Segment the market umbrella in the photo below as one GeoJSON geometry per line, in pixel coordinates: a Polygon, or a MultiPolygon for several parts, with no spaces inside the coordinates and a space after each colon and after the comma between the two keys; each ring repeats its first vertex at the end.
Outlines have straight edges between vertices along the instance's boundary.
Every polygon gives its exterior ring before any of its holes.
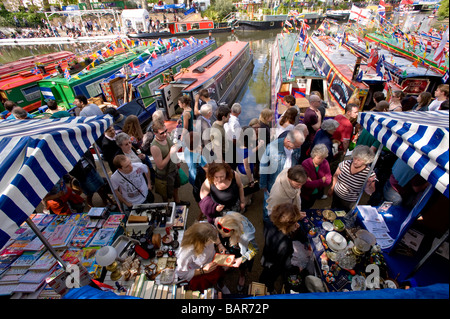
{"type": "Polygon", "coordinates": [[[6,120],[0,121],[0,249],[5,245],[14,233],[21,225],[34,211],[44,197],[53,187],[60,178],[72,169],[81,157],[112,123],[112,117],[108,115],[89,117],[70,117],[58,119],[6,120]]]}
{"type": "Polygon", "coordinates": [[[364,112],[359,114],[358,122],[379,141],[399,158],[400,158],[449,199],[449,111],[413,111],[411,112],[364,112]]]}
{"type": "MultiPolygon", "coordinates": [[[[431,185],[403,222],[391,249],[400,241],[420,213],[424,198],[430,196],[430,190],[434,187],[449,199],[449,110],[436,111],[388,112],[364,112],[359,114],[357,122],[399,158],[406,163],[431,184],[431,185]]],[[[448,237],[449,230],[444,234],[436,243],[417,265],[407,278],[411,277],[439,247],[448,237]]]]}

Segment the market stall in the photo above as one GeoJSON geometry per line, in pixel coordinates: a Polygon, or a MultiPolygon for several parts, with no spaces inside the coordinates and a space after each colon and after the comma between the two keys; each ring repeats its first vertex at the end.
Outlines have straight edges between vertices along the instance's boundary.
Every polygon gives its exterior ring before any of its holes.
{"type": "MultiPolygon", "coordinates": [[[[389,235],[392,239],[392,243],[383,250],[393,272],[400,274],[400,280],[412,280],[416,279],[424,284],[432,282],[448,282],[448,271],[439,271],[448,268],[448,223],[446,231],[433,241],[429,248],[418,249],[414,259],[396,255],[394,251],[402,241],[419,216],[425,213],[429,215],[437,214],[437,210],[443,209],[448,212],[449,184],[449,111],[430,111],[428,112],[365,112],[359,114],[358,123],[393,153],[422,177],[429,183],[429,187],[425,190],[415,206],[410,210],[406,210],[402,207],[393,206],[383,211],[383,220],[386,224],[389,235]],[[431,263],[436,260],[435,252],[447,241],[447,259],[440,257],[436,263],[431,263]],[[430,271],[419,279],[418,272],[428,263],[433,265],[430,271]],[[444,207],[430,207],[434,201],[439,201],[444,207]],[[443,195],[440,200],[436,195],[436,190],[443,195]]],[[[363,222],[367,220],[362,215],[361,209],[357,209],[359,220],[363,222]]]]}
{"type": "MultiPolygon", "coordinates": [[[[18,282],[20,275],[24,275],[33,262],[43,257],[43,260],[53,259],[54,265],[58,262],[65,270],[66,264],[48,240],[49,236],[45,237],[41,231],[44,227],[38,227],[29,217],[35,217],[35,209],[41,201],[65,174],[71,170],[81,157],[112,123],[112,118],[108,115],[95,117],[71,117],[62,119],[34,120],[5,120],[0,123],[0,185],[1,190],[0,205],[0,245],[2,249],[1,270],[1,292],[11,293],[15,287],[10,282],[18,282]],[[17,259],[17,269],[13,269],[14,274],[5,279],[4,274],[17,259]],[[34,247],[23,256],[24,249],[37,236],[34,247]],[[16,238],[24,238],[20,245],[16,238]],[[44,247],[49,251],[42,256],[44,247]]],[[[32,280],[42,282],[42,270],[50,269],[36,269],[37,273],[30,273],[30,277],[34,276],[32,280]]],[[[29,282],[22,282],[22,290],[30,289],[29,282]]],[[[39,224],[43,218],[34,220],[39,224]]]]}

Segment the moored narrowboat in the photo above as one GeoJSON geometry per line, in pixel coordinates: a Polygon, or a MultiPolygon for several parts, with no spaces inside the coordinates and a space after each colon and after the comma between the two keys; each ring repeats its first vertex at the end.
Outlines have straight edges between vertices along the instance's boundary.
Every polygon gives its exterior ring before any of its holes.
{"type": "Polygon", "coordinates": [[[185,21],[171,22],[167,23],[167,29],[159,32],[145,32],[128,34],[128,38],[133,38],[152,39],[165,38],[174,36],[181,37],[188,37],[197,34],[203,34],[211,32],[213,33],[220,32],[230,32],[232,29],[231,24],[224,22],[216,23],[212,20],[200,20],[196,21],[185,21]]]}
{"type": "Polygon", "coordinates": [[[183,72],[175,76],[173,81],[163,85],[154,93],[159,94],[157,101],[157,109],[161,109],[164,113],[167,120],[175,118],[178,112],[178,99],[183,95],[189,95],[193,104],[195,96],[199,90],[206,89],[210,92],[210,97],[216,101],[218,105],[226,105],[231,106],[235,102],[238,95],[248,80],[253,68],[253,55],[248,42],[236,41],[231,41],[224,44],[194,64],[183,72]]]}
{"type": "Polygon", "coordinates": [[[278,34],[273,44],[271,51],[271,107],[275,114],[276,119],[284,112],[286,108],[282,102],[282,98],[287,95],[293,95],[296,99],[296,104],[302,113],[309,105],[308,98],[312,91],[319,91],[323,96],[325,101],[328,101],[327,86],[326,77],[313,67],[307,48],[299,44],[299,34],[290,33],[288,34],[278,34]]]}
{"type": "MultiPolygon", "coordinates": [[[[44,79],[38,82],[41,94],[42,104],[48,99],[56,100],[58,105],[70,110],[73,106],[73,102],[76,95],[84,95],[87,99],[101,96],[103,101],[105,100],[100,84],[118,71],[131,63],[134,67],[138,66],[142,63],[156,51],[160,54],[165,53],[168,49],[167,44],[161,43],[161,45],[155,46],[142,46],[138,47],[119,55],[105,59],[102,61],[93,62],[94,66],[88,71],[80,72],[75,75],[68,76],[60,75],[54,78],[44,79]]],[[[177,45],[174,41],[171,45],[177,45]]]]}
{"type": "Polygon", "coordinates": [[[193,39],[187,40],[186,39],[180,40],[183,44],[179,49],[166,54],[150,61],[146,61],[138,67],[134,69],[133,74],[129,79],[120,74],[115,74],[109,79],[101,83],[101,85],[106,101],[118,106],[118,111],[125,116],[132,115],[137,115],[141,124],[148,120],[156,108],[155,91],[164,83],[184,69],[189,67],[196,62],[217,48],[216,42],[214,38],[205,38],[197,40],[193,39]],[[126,97],[123,88],[126,87],[131,88],[131,94],[126,97]]]}

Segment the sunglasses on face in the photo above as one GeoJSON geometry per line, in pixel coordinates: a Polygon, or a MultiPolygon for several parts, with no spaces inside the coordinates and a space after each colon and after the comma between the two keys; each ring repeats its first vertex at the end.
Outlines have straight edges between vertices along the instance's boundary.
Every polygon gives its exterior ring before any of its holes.
{"type": "Polygon", "coordinates": [[[221,229],[224,233],[228,233],[232,231],[232,229],[224,227],[218,222],[217,225],[217,227],[220,231],[221,229]]]}
{"type": "Polygon", "coordinates": [[[163,135],[167,133],[168,130],[167,129],[163,131],[158,133],[159,135],[163,135]]]}

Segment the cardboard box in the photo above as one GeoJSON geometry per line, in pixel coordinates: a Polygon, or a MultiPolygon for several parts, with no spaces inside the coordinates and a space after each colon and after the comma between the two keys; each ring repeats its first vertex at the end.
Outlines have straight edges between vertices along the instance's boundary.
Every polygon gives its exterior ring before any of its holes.
{"type": "Polygon", "coordinates": [[[166,225],[163,227],[156,227],[155,230],[159,229],[163,230],[167,227],[172,227],[175,219],[175,206],[176,208],[175,202],[170,202],[168,203],[158,203],[148,204],[134,205],[131,211],[128,219],[133,216],[145,216],[149,218],[147,220],[143,219],[143,222],[139,223],[140,222],[131,222],[127,221],[126,226],[126,231],[129,235],[134,232],[137,233],[140,231],[141,233],[145,233],[149,226],[149,220],[152,214],[146,214],[145,210],[153,209],[157,208],[162,209],[169,205],[169,209],[171,210],[171,216],[166,218],[166,225]],[[141,212],[141,214],[138,213],[141,212]]]}

